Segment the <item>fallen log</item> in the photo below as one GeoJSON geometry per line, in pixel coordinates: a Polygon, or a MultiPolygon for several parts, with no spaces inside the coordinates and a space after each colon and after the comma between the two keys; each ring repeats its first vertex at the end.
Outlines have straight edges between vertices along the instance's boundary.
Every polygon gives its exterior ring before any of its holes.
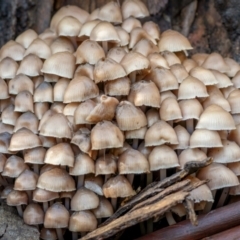
{"type": "MultiPolygon", "coordinates": [[[[171,239],[178,240],[200,240],[218,233],[229,229],[235,227],[239,225],[240,217],[240,201],[232,204],[219,208],[208,213],[207,214],[198,216],[198,226],[193,226],[189,220],[182,221],[176,224],[159,230],[139,238],[137,240],[167,240],[171,239]]],[[[212,240],[210,237],[208,240],[212,240]]],[[[230,238],[223,238],[226,239],[230,238]]]]}

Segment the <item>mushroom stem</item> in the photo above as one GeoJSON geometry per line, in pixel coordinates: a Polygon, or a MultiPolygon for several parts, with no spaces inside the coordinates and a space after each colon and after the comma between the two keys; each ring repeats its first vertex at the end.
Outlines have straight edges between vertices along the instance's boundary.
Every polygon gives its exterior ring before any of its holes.
{"type": "Polygon", "coordinates": [[[111,174],[106,174],[105,177],[104,183],[108,181],[107,180],[111,177],[111,174]]]}
{"type": "Polygon", "coordinates": [[[152,179],[153,177],[152,172],[151,172],[147,174],[147,184],[148,186],[151,182],[152,184],[152,179]]]}
{"type": "Polygon", "coordinates": [[[60,228],[56,228],[56,232],[59,240],[64,240],[62,232],[62,229],[60,228]]]}
{"type": "Polygon", "coordinates": [[[132,185],[134,178],[134,174],[128,174],[127,177],[128,180],[131,185],[132,185]]]}
{"type": "Polygon", "coordinates": [[[68,211],[70,208],[70,199],[69,198],[65,198],[65,206],[68,211]]]}
{"type": "Polygon", "coordinates": [[[30,190],[28,190],[26,191],[29,199],[29,203],[33,202],[32,201],[32,191],[30,190]]]}
{"type": "Polygon", "coordinates": [[[77,240],[78,238],[78,232],[72,232],[72,240],[77,240]]]}
{"type": "Polygon", "coordinates": [[[108,42],[106,41],[102,41],[102,46],[104,50],[105,54],[107,54],[108,50],[108,42]]]}
{"type": "Polygon", "coordinates": [[[222,207],[223,206],[225,202],[229,192],[229,188],[227,187],[226,186],[223,190],[218,202],[216,208],[222,207]]]}
{"type": "Polygon", "coordinates": [[[173,126],[173,120],[169,120],[171,121],[168,121],[168,123],[172,128],[173,126]]]}
{"type": "Polygon", "coordinates": [[[33,169],[35,173],[39,174],[39,165],[37,164],[33,164],[33,169]]]}
{"type": "Polygon", "coordinates": [[[111,201],[114,211],[116,211],[117,205],[117,198],[112,198],[111,201]]]}
{"type": "MultiPolygon", "coordinates": [[[[214,202],[207,202],[205,207],[203,211],[203,213],[207,213],[211,211],[212,206],[214,202]]],[[[214,200],[216,194],[216,190],[212,190],[212,195],[214,200]]]]}
{"type": "Polygon", "coordinates": [[[138,147],[138,139],[133,139],[132,147],[133,149],[137,149],[138,147]]]}
{"type": "Polygon", "coordinates": [[[162,180],[166,178],[166,169],[160,169],[160,180],[162,180]]]}
{"type": "Polygon", "coordinates": [[[17,210],[20,217],[24,217],[23,216],[22,206],[20,205],[15,207],[17,207],[17,210]]]}
{"type": "Polygon", "coordinates": [[[136,71],[134,71],[129,74],[129,76],[132,84],[133,83],[136,81],[136,71]]]}
{"type": "Polygon", "coordinates": [[[173,217],[171,212],[166,212],[165,216],[166,216],[167,221],[169,225],[173,225],[177,223],[176,222],[174,218],[173,217]]]}
{"type": "Polygon", "coordinates": [[[43,208],[44,212],[46,212],[48,208],[48,202],[43,202],[43,208]]]}
{"type": "Polygon", "coordinates": [[[77,188],[79,188],[83,186],[84,184],[84,175],[79,175],[78,178],[77,188]]]}
{"type": "Polygon", "coordinates": [[[62,138],[56,138],[57,143],[62,143],[62,141],[63,143],[62,138]]]}
{"type": "Polygon", "coordinates": [[[188,134],[192,134],[194,130],[194,120],[193,119],[190,119],[186,120],[186,125],[187,131],[190,133],[188,134]]]}

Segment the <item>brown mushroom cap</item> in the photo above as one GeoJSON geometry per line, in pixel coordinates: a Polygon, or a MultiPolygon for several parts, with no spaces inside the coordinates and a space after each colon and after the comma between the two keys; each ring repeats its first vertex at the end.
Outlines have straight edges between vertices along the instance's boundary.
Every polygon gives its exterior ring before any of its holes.
{"type": "Polygon", "coordinates": [[[110,202],[104,197],[99,197],[99,206],[95,209],[92,210],[92,211],[94,214],[96,218],[105,218],[109,217],[113,215],[113,208],[110,202]]]}
{"type": "Polygon", "coordinates": [[[16,179],[14,185],[14,190],[24,191],[24,190],[28,191],[29,190],[34,190],[36,189],[36,185],[38,180],[38,174],[29,170],[30,169],[25,169],[16,179]]]}
{"type": "Polygon", "coordinates": [[[60,203],[54,203],[53,205],[48,208],[45,214],[44,221],[44,227],[47,228],[64,228],[68,226],[68,224],[70,216],[69,211],[60,203]]]}
{"type": "Polygon", "coordinates": [[[55,199],[59,198],[59,196],[58,192],[53,192],[38,188],[36,188],[33,192],[33,201],[40,202],[46,202],[51,201],[55,199]]]}
{"type": "Polygon", "coordinates": [[[20,92],[25,90],[30,92],[32,95],[34,90],[34,85],[31,79],[25,75],[23,74],[19,74],[9,81],[8,86],[8,90],[10,94],[16,95],[20,92]]]}
{"type": "Polygon", "coordinates": [[[120,197],[122,198],[135,195],[135,191],[132,188],[130,184],[127,179],[123,176],[122,175],[118,175],[118,176],[110,178],[103,186],[103,188],[104,196],[107,198],[116,198],[120,197]]]}
{"type": "Polygon", "coordinates": [[[26,208],[24,211],[23,215],[23,219],[26,224],[31,225],[43,224],[44,218],[44,213],[42,209],[39,204],[35,203],[30,203],[26,208]]]}
{"type": "Polygon", "coordinates": [[[71,215],[69,223],[69,230],[73,232],[87,232],[95,230],[97,227],[97,220],[93,213],[90,211],[78,211],[80,212],[75,212],[71,215]]]}
{"type": "Polygon", "coordinates": [[[12,190],[7,196],[7,205],[12,206],[14,206],[27,205],[28,201],[28,196],[26,192],[24,191],[20,191],[12,190]]]}
{"type": "Polygon", "coordinates": [[[67,192],[72,191],[76,189],[74,180],[73,179],[67,172],[66,170],[59,168],[56,167],[52,169],[43,173],[40,175],[38,180],[37,187],[43,189],[54,192],[60,192],[64,191],[67,192]]]}
{"type": "Polygon", "coordinates": [[[99,204],[99,199],[97,195],[92,191],[83,187],[80,187],[74,195],[71,201],[71,210],[74,211],[79,211],[93,209],[97,208],[99,204]]]}

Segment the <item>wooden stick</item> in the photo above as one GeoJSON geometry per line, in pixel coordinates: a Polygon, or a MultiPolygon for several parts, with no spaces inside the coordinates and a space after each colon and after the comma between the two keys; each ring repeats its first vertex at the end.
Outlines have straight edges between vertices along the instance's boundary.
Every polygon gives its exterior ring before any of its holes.
{"type": "MultiPolygon", "coordinates": [[[[184,240],[201,239],[207,237],[234,227],[239,225],[240,217],[240,202],[235,202],[237,203],[230,204],[212,211],[210,213],[203,215],[198,216],[198,226],[196,227],[191,224],[190,220],[181,221],[173,226],[170,226],[157,231],[142,237],[137,240],[166,240],[170,239],[179,240],[184,240]]],[[[229,238],[225,238],[226,239],[230,240],[229,238]]]]}
{"type": "Polygon", "coordinates": [[[231,228],[227,230],[213,235],[209,237],[204,238],[201,240],[227,240],[225,239],[230,240],[235,240],[239,239],[240,233],[240,226],[236,226],[238,227],[231,228]]]}

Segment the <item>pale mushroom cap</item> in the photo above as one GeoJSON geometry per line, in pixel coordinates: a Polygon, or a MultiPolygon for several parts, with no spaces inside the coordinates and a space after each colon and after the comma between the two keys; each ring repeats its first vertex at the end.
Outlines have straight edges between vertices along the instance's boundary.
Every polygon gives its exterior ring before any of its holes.
{"type": "Polygon", "coordinates": [[[90,37],[91,32],[94,27],[101,21],[98,20],[89,20],[85,22],[82,26],[80,30],[80,32],[78,36],[80,39],[84,40],[89,37],[90,37]]]}
{"type": "Polygon", "coordinates": [[[159,120],[160,120],[159,111],[156,109],[153,108],[149,109],[146,113],[147,122],[147,126],[150,127],[159,120]]]}
{"type": "Polygon", "coordinates": [[[114,212],[113,213],[113,208],[110,202],[104,197],[99,197],[99,206],[95,209],[92,210],[92,211],[94,214],[96,218],[106,218],[112,216],[114,212]]]}
{"type": "Polygon", "coordinates": [[[177,125],[174,129],[176,133],[178,140],[179,144],[173,146],[175,147],[172,148],[177,149],[185,149],[189,148],[189,144],[190,136],[189,131],[188,133],[187,129],[180,125],[177,125]]]}
{"type": "Polygon", "coordinates": [[[170,51],[165,51],[160,54],[166,59],[166,60],[169,66],[175,65],[177,64],[181,64],[181,61],[175,53],[170,51]]]}
{"type": "Polygon", "coordinates": [[[123,19],[126,19],[132,16],[132,17],[139,18],[143,18],[149,16],[149,12],[147,8],[144,3],[138,0],[125,0],[122,5],[122,13],[123,19]]]}
{"type": "Polygon", "coordinates": [[[239,63],[238,63],[234,60],[230,58],[224,58],[225,63],[229,66],[229,70],[225,73],[230,77],[234,77],[240,69],[240,67],[239,63]]]}
{"type": "Polygon", "coordinates": [[[191,99],[198,97],[199,98],[204,98],[209,96],[209,94],[207,92],[206,86],[199,80],[193,77],[190,76],[183,80],[179,87],[178,94],[178,100],[191,99]]]}
{"type": "Polygon", "coordinates": [[[11,40],[6,43],[6,44],[1,47],[0,54],[0,60],[5,59],[3,58],[9,57],[16,61],[21,61],[23,59],[25,51],[24,47],[20,44],[12,40],[11,40]]]}
{"type": "Polygon", "coordinates": [[[37,147],[42,146],[42,144],[38,136],[28,129],[24,128],[23,128],[14,133],[13,135],[10,142],[9,149],[11,151],[17,151],[22,150],[29,149],[37,147]]]}
{"type": "Polygon", "coordinates": [[[227,99],[230,105],[231,109],[231,113],[234,114],[240,113],[239,101],[240,99],[240,90],[236,90],[232,91],[229,95],[227,99]]]}
{"type": "MultiPolygon", "coordinates": [[[[214,201],[211,190],[209,188],[205,183],[197,188],[190,191],[190,196],[189,194],[188,199],[192,200],[195,203],[199,203],[203,201],[212,202],[214,201]]],[[[200,181],[198,178],[190,176],[188,176],[187,179],[189,179],[192,183],[196,183],[200,181]]]]}
{"type": "Polygon", "coordinates": [[[76,189],[74,179],[64,170],[56,167],[52,169],[43,173],[40,175],[38,180],[37,187],[43,189],[54,192],[59,192],[63,191],[67,192],[72,191],[76,189]]]}
{"type": "Polygon", "coordinates": [[[41,59],[45,59],[49,58],[52,54],[50,47],[41,39],[40,38],[36,38],[30,45],[26,50],[24,56],[26,56],[30,54],[33,54],[37,56],[41,59]]]}
{"type": "Polygon", "coordinates": [[[178,81],[178,83],[181,83],[184,79],[188,77],[189,75],[185,68],[182,64],[174,64],[173,66],[172,64],[170,68],[172,73],[174,74],[178,81]]]}
{"type": "Polygon", "coordinates": [[[105,58],[104,60],[100,60],[95,64],[93,75],[95,83],[104,82],[109,80],[113,80],[118,78],[125,77],[126,75],[126,73],[122,65],[109,58],[105,58]]]}
{"type": "Polygon", "coordinates": [[[76,6],[67,5],[59,9],[54,15],[51,20],[50,27],[52,30],[56,30],[58,24],[62,19],[63,18],[67,16],[71,16],[77,18],[80,23],[82,23],[86,22],[87,18],[88,18],[89,14],[88,12],[76,6]]]}
{"type": "Polygon", "coordinates": [[[74,45],[73,44],[70,39],[69,39],[66,37],[59,37],[57,38],[53,41],[52,42],[50,46],[50,47],[52,54],[54,54],[60,52],[67,52],[74,53],[75,51],[74,45]]]}
{"type": "Polygon", "coordinates": [[[24,191],[20,191],[12,190],[7,196],[7,205],[12,206],[14,206],[27,205],[28,201],[28,196],[26,192],[24,191]]]}
{"type": "Polygon", "coordinates": [[[119,37],[120,41],[121,42],[116,45],[118,45],[124,47],[122,46],[126,46],[130,43],[129,42],[130,37],[128,32],[121,27],[119,26],[115,26],[115,28],[119,37]]]}
{"type": "Polygon", "coordinates": [[[31,111],[29,112],[34,112],[33,99],[33,97],[31,93],[27,91],[23,91],[18,93],[15,99],[15,103],[14,101],[15,106],[14,111],[17,112],[26,112],[31,111]]]}
{"type": "Polygon", "coordinates": [[[13,155],[7,159],[5,163],[4,168],[1,174],[3,176],[7,176],[13,178],[17,178],[24,170],[28,169],[27,163],[26,165],[23,160],[23,159],[15,155],[13,155]]]}
{"type": "Polygon", "coordinates": [[[186,99],[188,100],[183,100],[179,102],[179,106],[181,110],[182,114],[182,120],[195,119],[199,119],[201,114],[202,114],[203,110],[203,108],[200,102],[196,99],[186,99]]]}
{"type": "Polygon", "coordinates": [[[110,178],[103,186],[103,188],[104,196],[107,198],[116,198],[120,197],[122,198],[135,195],[135,191],[132,188],[130,184],[127,179],[123,176],[122,175],[118,175],[118,176],[110,178]]]}
{"type": "Polygon", "coordinates": [[[58,23],[57,28],[57,34],[60,36],[64,36],[75,37],[79,35],[82,24],[74,17],[70,16],[65,16],[67,17],[62,18],[60,22],[58,23]]]}
{"type": "Polygon", "coordinates": [[[68,78],[73,78],[74,73],[75,69],[75,62],[76,62],[75,58],[73,54],[69,52],[59,52],[52,55],[44,62],[43,67],[41,70],[41,72],[45,73],[59,75],[57,76],[68,78]]]}
{"type": "Polygon", "coordinates": [[[30,130],[34,133],[37,134],[38,132],[38,124],[39,122],[36,116],[36,115],[31,112],[28,112],[24,113],[17,119],[13,132],[15,132],[22,128],[26,128],[30,130]]]}
{"type": "Polygon", "coordinates": [[[19,67],[16,74],[21,74],[21,73],[31,77],[37,76],[42,74],[41,73],[40,71],[43,65],[43,64],[40,58],[33,54],[28,54],[30,55],[25,56],[21,62],[20,66],[19,67]]]}
{"type": "Polygon", "coordinates": [[[222,56],[218,53],[216,53],[214,52],[207,56],[207,57],[203,63],[202,62],[202,67],[209,69],[215,70],[219,71],[223,73],[227,72],[229,69],[229,67],[225,62],[222,56]]]}
{"type": "Polygon", "coordinates": [[[79,147],[79,148],[82,152],[87,153],[89,154],[91,151],[91,147],[90,134],[90,130],[86,128],[80,128],[74,135],[72,139],[71,138],[71,143],[74,144],[79,147]]]}
{"type": "Polygon", "coordinates": [[[125,151],[119,156],[118,161],[118,168],[119,174],[135,174],[148,173],[149,171],[149,165],[148,161],[142,153],[137,150],[132,149],[128,149],[125,151]]]}
{"type": "Polygon", "coordinates": [[[80,153],[76,156],[74,166],[69,168],[69,171],[70,175],[79,176],[79,175],[83,175],[91,173],[95,173],[95,168],[93,159],[86,154],[84,153],[80,153]]]}
{"type": "Polygon", "coordinates": [[[122,132],[119,128],[109,121],[105,121],[104,119],[104,121],[97,123],[93,128],[91,132],[91,136],[92,150],[98,150],[108,148],[115,148],[122,147],[123,145],[124,140],[124,136],[122,132]]]}
{"type": "Polygon", "coordinates": [[[186,149],[181,152],[179,156],[179,160],[180,168],[183,169],[185,164],[188,162],[193,161],[202,161],[206,159],[207,158],[206,154],[202,151],[196,148],[192,149],[188,148],[190,149],[186,149]]]}
{"type": "Polygon", "coordinates": [[[29,224],[27,225],[32,225],[43,224],[44,220],[44,213],[42,209],[39,204],[35,203],[30,203],[26,208],[24,211],[23,216],[24,223],[29,224]]]}
{"type": "Polygon", "coordinates": [[[223,147],[219,133],[217,131],[213,131],[205,129],[195,129],[190,138],[190,148],[219,148],[223,147]]]}
{"type": "Polygon", "coordinates": [[[0,121],[0,133],[2,133],[6,132],[10,134],[13,134],[13,126],[11,125],[5,124],[0,121]]]}
{"type": "Polygon", "coordinates": [[[53,100],[58,102],[63,102],[64,98],[64,94],[66,90],[68,85],[69,85],[70,80],[66,78],[60,78],[56,84],[54,85],[53,92],[53,100]]]}
{"type": "Polygon", "coordinates": [[[125,134],[125,139],[144,139],[146,131],[147,131],[147,126],[144,126],[144,127],[134,130],[126,131],[125,134]]]}
{"type": "MultiPolygon", "coordinates": [[[[6,199],[9,193],[13,191],[13,185],[7,185],[1,192],[1,196],[0,194],[1,199],[6,199]]],[[[27,196],[27,193],[26,192],[22,192],[26,195],[24,196],[27,196]]],[[[28,199],[28,197],[25,198],[28,199]]],[[[16,190],[15,192],[17,192],[16,190]]]]}
{"type": "Polygon", "coordinates": [[[115,96],[117,96],[128,95],[130,91],[130,79],[127,77],[122,77],[124,78],[120,78],[110,81],[106,82],[104,87],[104,91],[106,95],[115,96]]]}
{"type": "Polygon", "coordinates": [[[218,163],[213,163],[208,166],[201,169],[199,171],[197,174],[197,179],[198,177],[201,180],[209,179],[208,180],[207,184],[211,191],[227,187],[230,187],[239,185],[239,182],[237,176],[229,169],[223,165],[218,163]]]}
{"type": "Polygon", "coordinates": [[[129,33],[135,28],[138,27],[142,27],[142,25],[140,21],[134,17],[130,17],[125,19],[124,20],[122,24],[122,28],[129,33]]]}
{"type": "Polygon", "coordinates": [[[16,39],[16,42],[20,44],[25,48],[27,49],[30,45],[38,36],[38,35],[34,30],[30,29],[29,29],[25,31],[19,35],[18,36],[16,39]]]}
{"type": "Polygon", "coordinates": [[[60,138],[69,138],[69,140],[72,136],[72,132],[71,127],[68,120],[67,119],[64,115],[60,113],[57,113],[52,116],[41,126],[40,130],[40,134],[44,136],[60,138]]]}
{"type": "Polygon", "coordinates": [[[155,52],[156,53],[152,53],[148,55],[148,58],[150,62],[150,64],[152,68],[161,67],[168,69],[169,69],[169,66],[165,58],[160,54],[155,52]]]}
{"type": "Polygon", "coordinates": [[[106,154],[105,156],[102,156],[97,159],[95,165],[95,172],[96,176],[99,175],[111,174],[115,174],[117,170],[117,165],[116,161],[117,159],[114,155],[110,154],[106,154]]]}
{"type": "Polygon", "coordinates": [[[12,135],[10,133],[6,132],[2,133],[0,133],[0,152],[3,153],[8,153],[6,154],[13,153],[9,150],[10,140],[12,135]]]}
{"type": "Polygon", "coordinates": [[[164,121],[160,120],[153,124],[147,131],[145,135],[145,146],[153,146],[162,145],[166,143],[170,144],[175,145],[179,143],[177,137],[177,136],[174,130],[169,124],[164,121]]]}
{"type": "Polygon", "coordinates": [[[97,220],[93,213],[90,211],[78,211],[80,212],[75,212],[71,215],[69,223],[69,230],[73,232],[87,232],[95,230],[97,228],[97,224],[98,224],[97,220]]]}
{"type": "Polygon", "coordinates": [[[240,69],[232,79],[232,82],[236,88],[240,88],[240,69]]]}
{"type": "Polygon", "coordinates": [[[143,29],[151,36],[155,39],[158,40],[160,39],[160,31],[159,27],[155,22],[151,21],[148,21],[143,24],[143,29]]]}
{"type": "Polygon", "coordinates": [[[182,115],[180,107],[176,99],[174,98],[168,97],[170,98],[166,98],[161,104],[160,111],[159,109],[160,119],[165,121],[178,120],[182,119],[182,115]]]}
{"type": "Polygon", "coordinates": [[[109,49],[109,50],[107,54],[107,57],[112,59],[117,62],[120,63],[122,59],[127,53],[124,48],[120,47],[116,47],[109,49]]]}
{"type": "Polygon", "coordinates": [[[160,40],[158,44],[159,48],[160,53],[161,52],[165,51],[176,52],[184,50],[189,50],[193,49],[190,43],[187,38],[180,33],[176,31],[172,30],[167,30],[161,34],[160,40]]]}
{"type": "Polygon", "coordinates": [[[146,57],[139,53],[135,52],[129,52],[123,57],[120,63],[121,63],[125,70],[127,74],[129,74],[134,71],[139,70],[148,69],[150,65],[150,63],[148,59],[146,57]]]}
{"type": "Polygon", "coordinates": [[[6,82],[1,78],[0,79],[0,86],[1,88],[0,99],[8,99],[10,97],[8,93],[8,86],[6,82]]]}
{"type": "Polygon", "coordinates": [[[83,187],[82,187],[80,188],[79,188],[73,197],[71,201],[71,210],[74,211],[78,211],[94,209],[98,207],[99,203],[99,197],[92,191],[83,187]]]}
{"type": "Polygon", "coordinates": [[[191,58],[196,62],[198,66],[201,66],[203,63],[207,58],[210,54],[204,53],[197,53],[193,54],[191,58]]]}
{"type": "Polygon", "coordinates": [[[227,166],[230,170],[234,172],[236,176],[240,176],[240,162],[239,161],[237,162],[232,162],[227,164],[227,166]]]}
{"type": "Polygon", "coordinates": [[[25,169],[16,179],[14,185],[14,190],[24,191],[25,190],[34,190],[36,189],[36,185],[38,180],[38,174],[34,173],[36,172],[30,171],[29,169],[25,169]]]}
{"type": "Polygon", "coordinates": [[[234,121],[231,115],[226,111],[219,106],[215,105],[211,105],[205,109],[201,115],[197,125],[196,128],[197,129],[219,130],[229,130],[236,129],[234,121]]]}
{"type": "Polygon", "coordinates": [[[146,106],[158,108],[160,107],[160,103],[161,99],[160,97],[160,93],[155,83],[151,81],[148,81],[142,80],[132,84],[130,92],[128,96],[128,100],[134,104],[136,106],[146,106]]]}
{"type": "Polygon", "coordinates": [[[192,59],[185,59],[182,64],[183,64],[183,65],[187,71],[188,72],[190,72],[192,68],[196,67],[197,66],[199,65],[192,59]]]}
{"type": "Polygon", "coordinates": [[[100,176],[95,176],[91,174],[87,176],[84,179],[84,186],[85,188],[90,190],[97,194],[98,195],[103,196],[103,194],[102,187],[104,182],[102,177],[100,176]]]}
{"type": "Polygon", "coordinates": [[[161,169],[165,169],[177,167],[179,166],[178,158],[176,153],[175,153],[173,149],[166,145],[160,145],[162,146],[157,146],[153,148],[153,149],[149,155],[148,160],[149,158],[150,169],[151,171],[155,171],[161,169]]]}
{"type": "Polygon", "coordinates": [[[97,97],[99,95],[99,91],[98,87],[90,78],[83,76],[77,76],[71,80],[64,94],[64,103],[79,102],[80,102],[93,98],[97,97]]]}
{"type": "Polygon", "coordinates": [[[44,221],[44,227],[47,228],[64,228],[68,227],[68,224],[70,216],[69,211],[60,203],[54,203],[53,205],[48,208],[45,214],[44,221]]]}
{"type": "MultiPolygon", "coordinates": [[[[238,186],[231,187],[229,191],[229,195],[234,195],[232,196],[240,195],[240,185],[236,185],[238,186]]],[[[239,176],[238,179],[239,180],[240,180],[239,176]]]]}
{"type": "Polygon", "coordinates": [[[116,110],[116,118],[119,128],[123,131],[128,131],[138,129],[147,125],[147,120],[145,115],[140,108],[135,107],[131,102],[125,101],[121,101],[116,110]]]}
{"type": "Polygon", "coordinates": [[[48,102],[52,103],[53,101],[53,89],[51,83],[45,82],[45,81],[41,83],[40,83],[36,89],[35,88],[34,97],[34,102],[48,102]]]}
{"type": "Polygon", "coordinates": [[[122,23],[122,15],[120,7],[118,3],[113,1],[111,1],[107,3],[100,8],[98,14],[98,19],[102,20],[100,21],[105,21],[115,23],[122,23]]]}
{"type": "Polygon", "coordinates": [[[216,86],[219,88],[226,88],[230,86],[231,86],[235,85],[233,83],[228,76],[223,73],[219,72],[221,71],[215,70],[211,70],[211,71],[215,77],[217,79],[218,83],[216,86]]]}
{"type": "Polygon", "coordinates": [[[57,234],[55,229],[48,229],[44,227],[42,227],[40,233],[41,240],[42,239],[46,240],[50,239],[52,240],[56,240],[58,239],[57,234]]]}
{"type": "Polygon", "coordinates": [[[118,35],[114,27],[111,23],[104,21],[100,21],[92,30],[90,36],[90,40],[97,41],[107,41],[120,42],[119,36],[118,35]]]}
{"type": "Polygon", "coordinates": [[[7,158],[4,154],[0,153],[0,173],[3,172],[4,166],[6,162],[7,158]]]}
{"type": "Polygon", "coordinates": [[[48,149],[45,156],[44,161],[46,163],[54,165],[58,165],[72,167],[74,164],[74,154],[71,147],[69,143],[60,143],[48,149]]]}
{"type": "Polygon", "coordinates": [[[11,79],[15,77],[19,66],[16,61],[15,61],[9,57],[7,57],[3,59],[0,63],[0,77],[4,79],[11,79]]]}
{"type": "Polygon", "coordinates": [[[51,201],[55,199],[59,198],[59,196],[58,192],[53,192],[38,188],[36,188],[33,192],[33,200],[37,202],[46,202],[51,201]]]}
{"type": "Polygon", "coordinates": [[[214,162],[221,163],[239,162],[240,160],[240,148],[237,144],[236,142],[227,140],[222,140],[223,146],[222,148],[214,148],[208,151],[208,155],[209,157],[213,157],[214,162]]]}

